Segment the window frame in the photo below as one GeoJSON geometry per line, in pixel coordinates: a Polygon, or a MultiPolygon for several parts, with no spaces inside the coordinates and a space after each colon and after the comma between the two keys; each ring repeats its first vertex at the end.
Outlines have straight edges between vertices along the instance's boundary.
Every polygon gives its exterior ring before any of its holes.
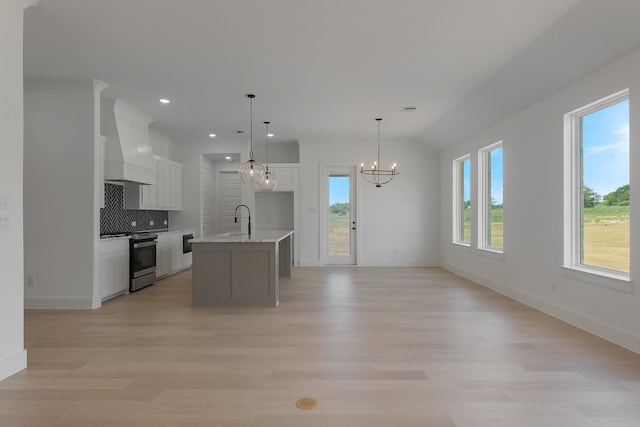
{"type": "Polygon", "coordinates": [[[460,203],[464,200],[464,164],[468,161],[469,172],[469,176],[471,180],[471,169],[472,165],[470,153],[453,160],[453,185],[452,189],[453,201],[453,213],[452,217],[453,225],[452,230],[453,234],[451,243],[465,247],[471,247],[472,233],[472,222],[471,220],[472,202],[471,181],[469,184],[470,213],[469,220],[469,225],[470,229],[468,242],[464,240],[464,203],[460,203]]]}
{"type": "Polygon", "coordinates": [[[632,291],[630,280],[630,272],[626,272],[581,264],[583,191],[582,184],[582,144],[581,137],[583,117],[629,99],[629,89],[624,89],[574,110],[564,114],[564,243],[563,272],[569,277],[629,292],[632,291]]]}
{"type": "MultiPolygon", "coordinates": [[[[490,207],[491,196],[489,193],[490,186],[489,167],[489,154],[499,148],[502,148],[503,158],[504,162],[504,145],[502,139],[478,150],[478,181],[479,185],[478,198],[478,249],[497,254],[504,254],[504,234],[503,237],[503,247],[501,248],[488,245],[489,237],[489,230],[491,215],[489,211],[490,207]]],[[[504,184],[504,163],[503,164],[503,186],[504,184]]],[[[503,224],[503,234],[504,232],[504,222],[503,224]]]]}

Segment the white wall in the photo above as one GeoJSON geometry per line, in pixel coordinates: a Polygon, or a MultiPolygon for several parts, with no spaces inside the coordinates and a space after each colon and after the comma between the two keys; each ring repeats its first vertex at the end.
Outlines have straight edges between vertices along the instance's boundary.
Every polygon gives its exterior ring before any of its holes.
{"type": "Polygon", "coordinates": [[[264,229],[294,229],[294,195],[293,191],[276,192],[256,192],[255,197],[255,203],[256,207],[255,214],[255,228],[264,229]]]}
{"type": "MultiPolygon", "coordinates": [[[[383,140],[384,151],[381,162],[386,163],[397,162],[400,175],[380,189],[358,177],[356,179],[357,203],[358,265],[401,266],[430,266],[439,265],[439,211],[438,207],[439,173],[437,154],[419,143],[405,141],[383,140]]],[[[323,258],[320,253],[320,232],[321,192],[320,171],[321,165],[341,165],[350,164],[359,168],[360,163],[371,163],[376,157],[376,141],[306,141],[300,141],[300,225],[301,265],[323,265],[323,258]]]]}
{"type": "Polygon", "coordinates": [[[96,209],[94,195],[95,156],[94,133],[96,126],[94,122],[94,90],[92,80],[81,82],[65,83],[63,87],[40,87],[36,84],[27,84],[25,88],[24,174],[25,276],[35,277],[35,286],[25,288],[25,307],[30,308],[92,308],[100,305],[99,294],[95,294],[94,275],[95,241],[98,237],[95,228],[96,209]]]}
{"type": "MultiPolygon", "coordinates": [[[[563,260],[563,114],[625,88],[630,88],[631,182],[632,200],[640,200],[640,168],[632,166],[640,164],[640,150],[635,149],[640,143],[640,136],[633,130],[640,129],[640,105],[635,97],[640,90],[640,50],[580,80],[488,129],[469,138],[442,153],[440,164],[441,190],[441,243],[442,265],[448,269],[624,346],[640,352],[640,295],[636,290],[630,293],[575,278],[562,270],[563,260]],[[500,140],[504,141],[504,259],[496,259],[484,256],[477,249],[463,250],[451,244],[452,210],[452,160],[470,152],[472,157],[472,191],[476,188],[475,178],[478,149],[500,140]]],[[[633,288],[638,278],[640,251],[636,250],[640,244],[640,211],[632,206],[631,217],[632,227],[631,280],[633,288]]],[[[472,215],[475,211],[476,194],[472,193],[472,215]]],[[[477,242],[477,232],[472,232],[472,243],[477,242]]]]}
{"type": "MultiPolygon", "coordinates": [[[[172,160],[183,164],[183,211],[169,211],[169,218],[170,228],[175,230],[194,229],[196,237],[200,237],[201,207],[202,203],[201,194],[201,173],[203,158],[202,153],[218,154],[223,153],[240,153],[242,148],[231,142],[225,141],[221,138],[216,138],[213,142],[209,139],[198,142],[175,144],[170,145],[172,160]]],[[[216,163],[205,159],[213,167],[215,172],[216,163]]],[[[253,207],[253,202],[243,202],[253,207]]],[[[244,155],[248,157],[248,146],[244,155]]]]}
{"type": "MultiPolygon", "coordinates": [[[[400,175],[387,185],[377,188],[357,177],[359,218],[358,229],[359,236],[358,265],[403,266],[430,266],[439,265],[439,178],[438,155],[420,143],[405,141],[385,141],[388,145],[390,160],[398,163],[400,175]]],[[[359,141],[300,141],[300,173],[299,208],[300,224],[296,244],[300,248],[300,265],[322,265],[323,261],[320,255],[319,224],[320,201],[319,182],[320,165],[332,163],[359,165],[362,161],[371,162],[376,153],[376,140],[359,141]]],[[[243,156],[248,156],[248,147],[240,147],[236,144],[218,140],[213,144],[208,141],[172,147],[174,159],[183,163],[183,212],[170,212],[170,226],[177,229],[188,228],[199,229],[200,217],[200,170],[202,153],[237,153],[244,149],[243,156]]],[[[255,196],[249,187],[242,190],[242,202],[248,205],[255,213],[255,196]]]]}
{"type": "Polygon", "coordinates": [[[28,354],[24,348],[23,285],[23,119],[23,55],[23,8],[11,0],[0,0],[0,88],[3,98],[0,102],[0,128],[2,132],[2,153],[0,157],[0,195],[8,200],[8,207],[0,208],[0,216],[9,218],[9,226],[0,229],[0,380],[26,368],[28,354]]]}

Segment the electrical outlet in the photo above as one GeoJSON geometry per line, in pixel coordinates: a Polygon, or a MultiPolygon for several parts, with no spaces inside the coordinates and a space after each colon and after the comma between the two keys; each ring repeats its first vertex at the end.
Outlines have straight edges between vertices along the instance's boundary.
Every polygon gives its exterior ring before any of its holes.
{"type": "Polygon", "coordinates": [[[7,215],[1,215],[0,218],[0,229],[8,229],[9,227],[9,216],[7,215]]]}
{"type": "Polygon", "coordinates": [[[164,220],[164,225],[167,225],[168,221],[166,220],[164,220]]]}
{"type": "Polygon", "coordinates": [[[135,226],[134,227],[137,225],[136,221],[132,221],[131,224],[131,226],[135,226]]]}
{"type": "Polygon", "coordinates": [[[154,221],[152,220],[150,220],[149,223],[150,226],[153,226],[154,225],[154,221]]]}
{"type": "Polygon", "coordinates": [[[0,194],[0,208],[9,208],[9,195],[5,194],[0,194]]]}
{"type": "Polygon", "coordinates": [[[35,276],[28,276],[27,279],[27,287],[35,287],[35,276]]]}

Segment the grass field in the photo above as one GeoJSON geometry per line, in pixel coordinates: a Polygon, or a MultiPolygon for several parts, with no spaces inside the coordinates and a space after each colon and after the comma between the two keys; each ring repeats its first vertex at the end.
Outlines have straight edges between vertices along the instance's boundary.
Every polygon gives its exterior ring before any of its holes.
{"type": "Polygon", "coordinates": [[[342,215],[330,213],[328,218],[329,234],[328,251],[329,255],[349,255],[349,215],[342,215]]]}
{"type": "Polygon", "coordinates": [[[630,262],[630,231],[629,206],[610,206],[598,205],[593,208],[584,209],[583,226],[583,264],[598,267],[620,271],[629,272],[630,262]]]}
{"type": "MultiPolygon", "coordinates": [[[[629,206],[612,206],[599,205],[584,210],[583,227],[583,264],[618,271],[629,272],[630,256],[630,231],[629,206]]],[[[503,248],[503,209],[492,209],[491,216],[491,247],[503,248]]],[[[465,227],[464,234],[466,239],[470,240],[470,222],[468,209],[465,213],[465,227]]]]}

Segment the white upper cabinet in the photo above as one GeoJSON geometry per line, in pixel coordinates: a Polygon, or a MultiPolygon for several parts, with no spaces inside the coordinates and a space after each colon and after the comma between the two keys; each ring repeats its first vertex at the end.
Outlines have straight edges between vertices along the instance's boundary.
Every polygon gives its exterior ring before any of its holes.
{"type": "Polygon", "coordinates": [[[156,165],[156,185],[140,185],[136,183],[125,183],[125,209],[168,210],[181,210],[182,206],[182,165],[167,159],[154,155],[154,161],[156,165]]]}
{"type": "MultiPolygon", "coordinates": [[[[299,168],[298,164],[270,164],[268,169],[276,175],[277,181],[276,187],[274,191],[298,191],[299,172],[299,168]]],[[[255,190],[259,192],[264,190],[255,190]]]]}

